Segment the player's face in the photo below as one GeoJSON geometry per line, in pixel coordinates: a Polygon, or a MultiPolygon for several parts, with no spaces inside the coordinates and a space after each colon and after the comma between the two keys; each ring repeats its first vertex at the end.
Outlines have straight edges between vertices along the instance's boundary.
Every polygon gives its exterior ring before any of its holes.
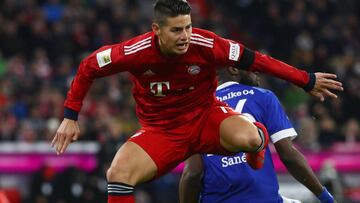
{"type": "Polygon", "coordinates": [[[251,71],[240,70],[234,67],[228,67],[227,70],[229,74],[230,74],[232,78],[231,79],[238,82],[246,85],[255,86],[259,86],[260,84],[260,80],[259,73],[257,72],[249,72],[251,71]]]}
{"type": "Polygon", "coordinates": [[[180,15],[176,17],[168,17],[165,24],[160,26],[153,22],[153,29],[159,39],[159,44],[161,52],[167,55],[176,55],[185,54],[189,47],[190,39],[192,30],[192,26],[191,19],[190,15],[180,15]]]}
{"type": "Polygon", "coordinates": [[[241,83],[253,86],[259,86],[260,84],[260,80],[259,73],[257,72],[244,71],[240,71],[241,73],[240,72],[241,81],[240,81],[241,83]]]}

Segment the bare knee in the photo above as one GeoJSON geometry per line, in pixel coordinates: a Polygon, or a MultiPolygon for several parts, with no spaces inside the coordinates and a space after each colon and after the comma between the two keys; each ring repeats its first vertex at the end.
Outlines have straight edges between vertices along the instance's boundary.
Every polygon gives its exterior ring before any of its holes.
{"type": "Polygon", "coordinates": [[[109,169],[107,170],[106,177],[108,182],[119,182],[131,185],[135,185],[134,181],[132,179],[132,175],[130,171],[120,167],[121,166],[117,166],[111,165],[109,169]]]}
{"type": "Polygon", "coordinates": [[[226,120],[226,122],[221,124],[220,134],[221,138],[221,145],[230,151],[235,152],[243,151],[246,152],[252,152],[258,149],[262,142],[256,126],[251,122],[243,118],[239,117],[238,118],[234,117],[233,118],[229,117],[232,119],[226,120]]]}
{"type": "Polygon", "coordinates": [[[234,135],[234,139],[233,143],[229,143],[233,146],[235,152],[243,151],[248,152],[252,152],[256,150],[257,150],[261,143],[261,139],[259,135],[257,130],[250,130],[248,131],[235,133],[234,135]]]}
{"type": "Polygon", "coordinates": [[[154,177],[156,173],[157,168],[154,162],[145,151],[136,144],[131,142],[126,142],[118,151],[115,156],[112,162],[110,167],[107,171],[106,176],[108,182],[119,182],[134,186],[139,183],[147,181],[154,177]]]}
{"type": "Polygon", "coordinates": [[[258,149],[261,144],[262,140],[261,139],[258,131],[256,127],[254,128],[256,129],[252,129],[245,133],[247,134],[243,135],[246,137],[247,141],[248,151],[252,152],[258,149]]]}

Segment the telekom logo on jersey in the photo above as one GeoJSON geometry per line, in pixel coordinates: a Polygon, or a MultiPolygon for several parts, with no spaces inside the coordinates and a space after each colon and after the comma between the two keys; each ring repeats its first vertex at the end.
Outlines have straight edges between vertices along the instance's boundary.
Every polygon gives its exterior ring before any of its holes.
{"type": "Polygon", "coordinates": [[[154,94],[154,96],[163,97],[165,97],[164,91],[166,91],[170,89],[170,84],[167,80],[166,82],[151,82],[150,85],[150,92],[154,94]]]}

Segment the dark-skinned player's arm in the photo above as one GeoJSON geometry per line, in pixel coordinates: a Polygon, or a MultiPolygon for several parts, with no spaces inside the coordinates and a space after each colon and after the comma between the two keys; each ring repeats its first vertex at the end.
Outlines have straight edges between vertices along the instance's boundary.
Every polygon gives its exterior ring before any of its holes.
{"type": "Polygon", "coordinates": [[[316,196],[317,196],[321,203],[334,203],[336,202],[333,197],[320,182],[317,178],[313,171],[304,157],[301,152],[300,152],[294,147],[290,138],[285,138],[276,142],[274,145],[279,155],[281,160],[286,167],[290,174],[298,181],[305,186],[316,196]]]}
{"type": "Polygon", "coordinates": [[[185,165],[179,184],[179,197],[180,203],[197,203],[198,201],[201,189],[201,179],[203,172],[203,164],[201,156],[199,154],[195,154],[187,159],[185,163],[185,165]]]}

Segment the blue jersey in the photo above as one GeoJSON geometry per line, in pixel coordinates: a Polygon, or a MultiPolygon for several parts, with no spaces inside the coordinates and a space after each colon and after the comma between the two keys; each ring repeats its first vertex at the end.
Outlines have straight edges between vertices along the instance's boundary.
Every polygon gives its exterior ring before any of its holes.
{"type": "MultiPolygon", "coordinates": [[[[200,198],[200,202],[205,203],[233,203],[237,202],[246,203],[274,203],[283,202],[282,198],[279,194],[279,187],[271,156],[269,148],[267,147],[264,166],[261,170],[253,170],[246,162],[246,158],[244,153],[239,153],[234,156],[228,156],[228,157],[209,154],[202,155],[204,166],[204,173],[202,181],[203,186],[200,198]]],[[[243,85],[235,82],[228,82],[218,87],[216,94],[218,99],[226,103],[238,112],[244,114],[254,121],[259,121],[265,125],[269,133],[272,142],[274,143],[284,138],[297,136],[297,134],[282,108],[280,103],[275,95],[270,91],[265,89],[243,85]]]]}

